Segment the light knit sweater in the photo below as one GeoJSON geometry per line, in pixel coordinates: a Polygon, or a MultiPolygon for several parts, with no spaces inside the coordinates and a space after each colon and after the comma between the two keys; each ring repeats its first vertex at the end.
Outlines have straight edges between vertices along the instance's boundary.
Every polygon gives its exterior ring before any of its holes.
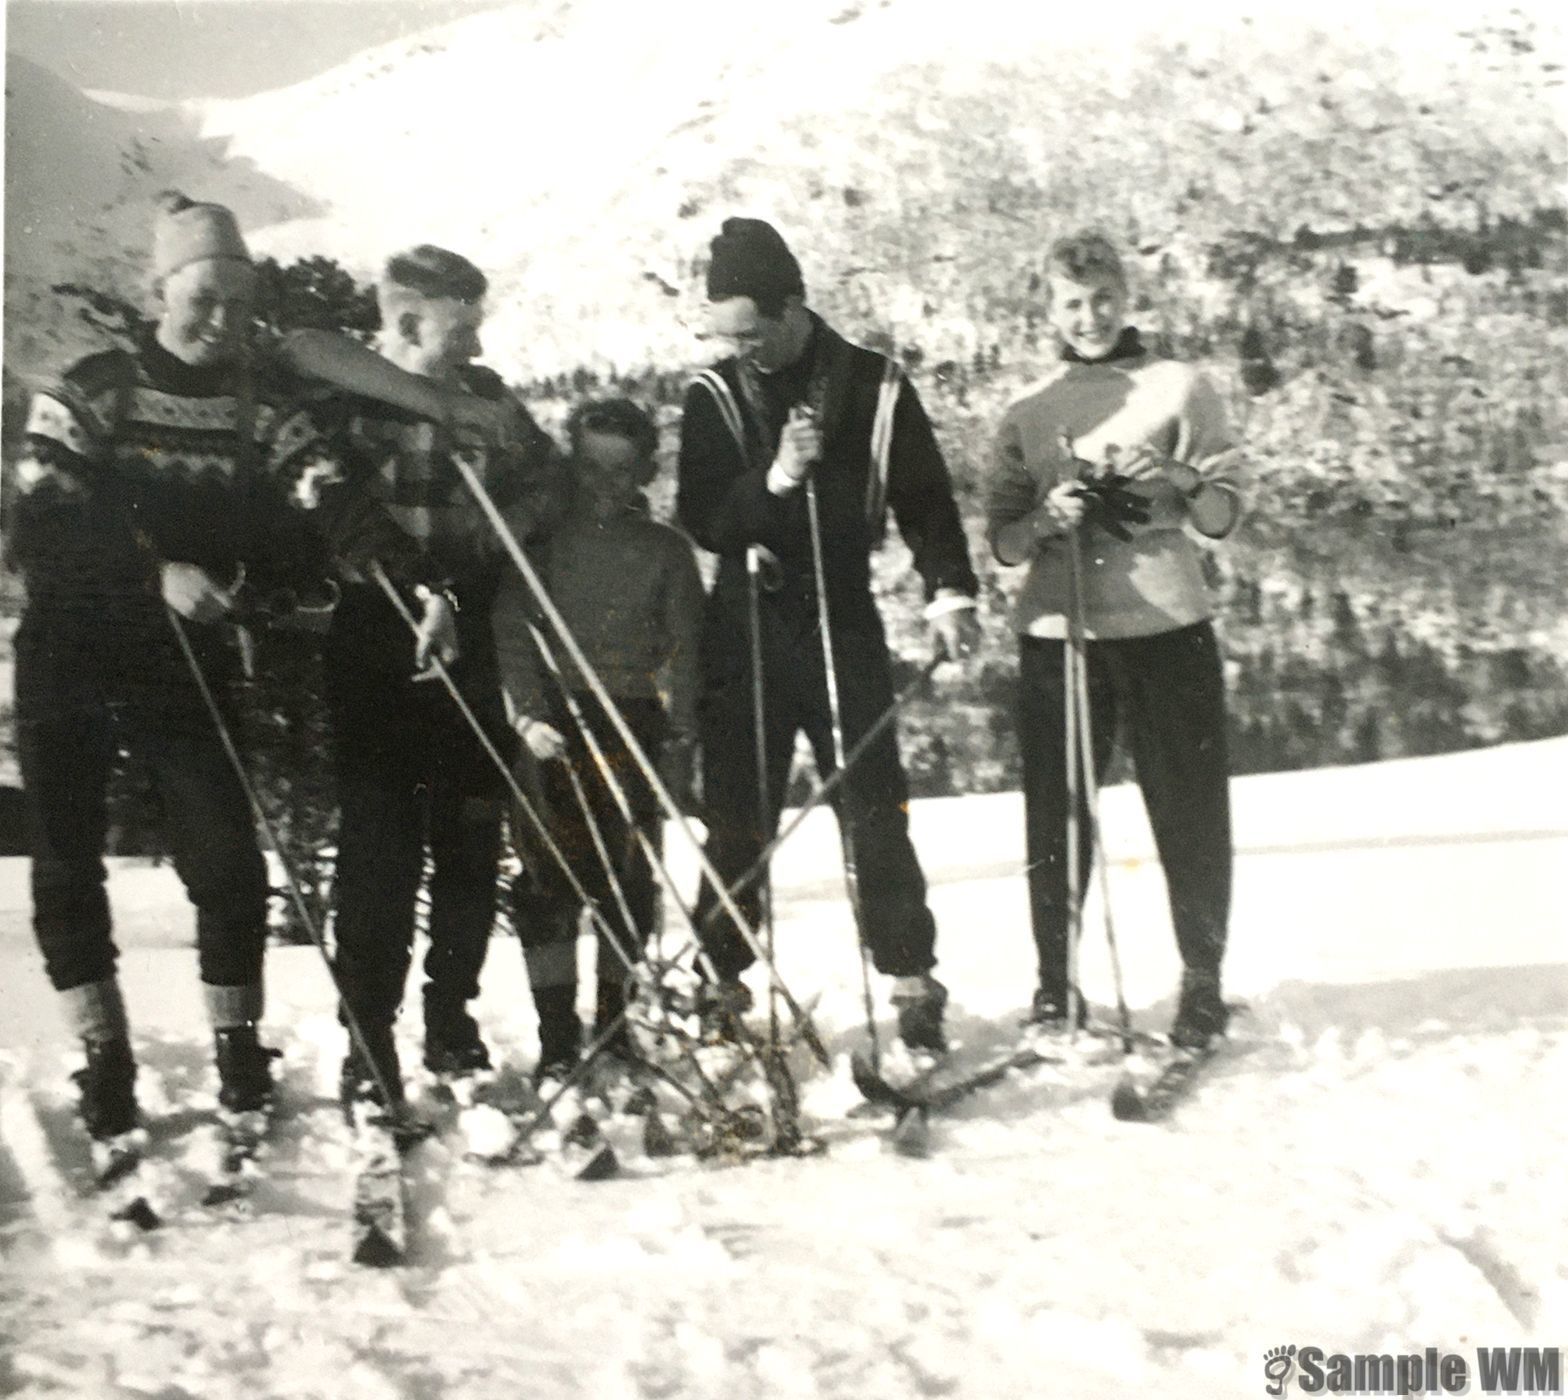
{"type": "MultiPolygon", "coordinates": [[[[533,555],[546,588],[597,674],[615,699],[663,699],[673,733],[689,735],[695,731],[697,648],[704,594],[692,549],[680,531],[650,519],[643,508],[628,508],[601,524],[579,507],[572,510],[533,555]]],[[[509,570],[491,611],[504,687],[512,713],[547,720],[552,714],[546,670],[535,650],[529,628],[539,617],[522,576],[509,570]]],[[[540,627],[574,690],[586,688],[548,625],[540,627]]]]}
{"type": "MultiPolygon", "coordinates": [[[[1109,449],[1125,464],[1142,448],[1195,467],[1208,482],[1234,492],[1240,483],[1231,457],[1220,471],[1204,468],[1232,445],[1221,401],[1209,381],[1194,367],[1143,352],[1100,362],[1065,361],[1008,409],[998,430],[987,488],[988,534],[995,550],[998,530],[1026,516],[1073,471],[1062,438],[1069,437],[1075,458],[1099,465],[1109,449]]],[[[1121,541],[1093,525],[1080,531],[1085,635],[1100,639],[1150,636],[1211,617],[1212,609],[1181,493],[1163,479],[1152,477],[1131,488],[1147,498],[1151,517],[1147,524],[1129,524],[1130,541],[1121,541]]],[[[1015,630],[1028,636],[1065,637],[1069,566],[1065,536],[1044,539],[1034,556],[1012,612],[1015,630]]]]}

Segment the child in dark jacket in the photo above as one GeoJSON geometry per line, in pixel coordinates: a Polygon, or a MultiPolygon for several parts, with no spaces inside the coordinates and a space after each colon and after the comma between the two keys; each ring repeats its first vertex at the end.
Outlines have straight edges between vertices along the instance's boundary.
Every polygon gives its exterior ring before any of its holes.
{"type": "MultiPolygon", "coordinates": [[[[536,553],[536,566],[553,601],[639,743],[677,792],[690,786],[695,725],[697,643],[704,594],[691,548],[679,531],[650,519],[642,490],[655,475],[656,427],[636,404],[621,399],[584,403],[568,422],[575,491],[566,516],[536,553]]],[[[596,1025],[599,1032],[621,1025],[607,1048],[613,1053],[631,1051],[622,1018],[629,975],[655,925],[660,890],[638,832],[655,846],[659,835],[659,804],[626,745],[538,611],[521,575],[512,574],[497,597],[493,618],[507,706],[534,768],[528,784],[541,796],[551,834],[603,916],[597,959],[596,1025]],[[630,828],[570,709],[551,662],[558,666],[607,763],[626,792],[637,828],[630,828]],[[550,650],[542,656],[530,629],[537,626],[550,650]],[[595,829],[609,857],[608,868],[595,839],[595,829]]],[[[513,889],[514,911],[539,1020],[540,1056],[536,1079],[565,1077],[579,1056],[583,1031],[576,1010],[576,936],[583,905],[526,814],[517,813],[511,826],[525,868],[513,889]]]]}

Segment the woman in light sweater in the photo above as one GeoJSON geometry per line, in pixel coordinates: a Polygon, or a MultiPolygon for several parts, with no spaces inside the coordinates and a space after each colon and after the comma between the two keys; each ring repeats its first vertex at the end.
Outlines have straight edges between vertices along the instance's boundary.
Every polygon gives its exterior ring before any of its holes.
{"type": "MultiPolygon", "coordinates": [[[[1232,866],[1223,670],[1195,537],[1217,539],[1233,531],[1241,515],[1232,444],[1216,390],[1196,368],[1152,355],[1127,320],[1128,284],[1118,251],[1098,234],[1078,234],[1055,243],[1048,258],[1049,318],[1061,344],[1061,363],[1007,410],[997,436],[987,495],[989,542],[1002,564],[1030,566],[1014,610],[1021,654],[1017,713],[1024,777],[1031,918],[1041,966],[1032,1019],[1045,1029],[1066,1029],[1068,1014],[1068,783],[1063,650],[1068,633],[1071,534],[1077,533],[1082,569],[1082,616],[1095,769],[1103,775],[1119,729],[1130,747],[1166,879],[1184,974],[1171,1040],[1188,1048],[1204,1046],[1227,1026],[1219,976],[1227,938],[1232,866]]],[[[1079,845],[1079,889],[1086,881],[1092,853],[1086,840],[1079,845]]],[[[1079,821],[1088,830],[1083,783],[1079,783],[1079,821]]]]}

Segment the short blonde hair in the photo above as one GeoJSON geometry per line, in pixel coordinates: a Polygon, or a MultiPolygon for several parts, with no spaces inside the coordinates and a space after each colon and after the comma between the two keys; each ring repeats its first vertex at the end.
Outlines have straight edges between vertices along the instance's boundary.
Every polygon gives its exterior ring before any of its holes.
{"type": "Polygon", "coordinates": [[[1051,245],[1046,261],[1047,276],[1060,276],[1079,283],[1099,279],[1114,280],[1124,291],[1129,286],[1124,264],[1118,249],[1108,236],[1096,230],[1081,230],[1058,239],[1051,245]]]}

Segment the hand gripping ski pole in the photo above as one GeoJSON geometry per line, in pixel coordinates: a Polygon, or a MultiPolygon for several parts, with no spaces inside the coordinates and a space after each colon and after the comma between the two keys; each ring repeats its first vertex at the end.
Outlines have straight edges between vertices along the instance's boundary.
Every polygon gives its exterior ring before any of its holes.
{"type": "Polygon", "coordinates": [[[727,913],[754,956],[762,962],[811,1051],[824,1067],[831,1067],[832,1059],[809,1014],[787,987],[751,925],[735,901],[673,797],[570,630],[529,559],[469,460],[460,451],[451,457],[454,464],[525,581],[535,601],[557,635],[570,660],[619,733],[629,752],[643,771],[663,811],[693,849],[703,873],[707,875],[727,913]]]}

